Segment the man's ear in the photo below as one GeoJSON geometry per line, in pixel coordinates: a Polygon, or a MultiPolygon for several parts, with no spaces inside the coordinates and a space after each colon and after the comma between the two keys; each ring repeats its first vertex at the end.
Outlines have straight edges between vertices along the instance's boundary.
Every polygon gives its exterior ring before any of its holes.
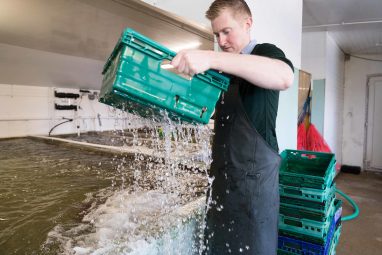
{"type": "Polygon", "coordinates": [[[245,21],[245,25],[248,30],[248,32],[251,28],[253,23],[253,20],[251,16],[250,16],[246,18],[245,21]]]}

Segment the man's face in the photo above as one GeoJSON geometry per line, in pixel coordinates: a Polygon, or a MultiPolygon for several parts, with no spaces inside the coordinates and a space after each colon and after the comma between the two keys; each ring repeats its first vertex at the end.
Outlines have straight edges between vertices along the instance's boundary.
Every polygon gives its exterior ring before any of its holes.
{"type": "Polygon", "coordinates": [[[218,17],[211,21],[211,26],[218,43],[221,50],[225,52],[240,53],[243,48],[249,43],[250,37],[249,30],[252,24],[252,20],[251,17],[235,17],[229,9],[224,9],[218,17]]]}

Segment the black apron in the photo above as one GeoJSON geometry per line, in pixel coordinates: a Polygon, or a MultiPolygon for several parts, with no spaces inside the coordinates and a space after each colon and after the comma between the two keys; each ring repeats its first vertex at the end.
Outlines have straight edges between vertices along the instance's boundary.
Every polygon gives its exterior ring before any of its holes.
{"type": "Polygon", "coordinates": [[[214,134],[212,149],[212,160],[210,174],[214,179],[207,200],[209,208],[207,212],[206,225],[204,241],[204,254],[216,255],[233,254],[272,255],[277,253],[278,227],[279,201],[279,185],[278,172],[280,161],[280,156],[261,136],[254,127],[246,113],[239,92],[240,83],[245,81],[234,77],[227,92],[222,95],[216,106],[214,134]]]}

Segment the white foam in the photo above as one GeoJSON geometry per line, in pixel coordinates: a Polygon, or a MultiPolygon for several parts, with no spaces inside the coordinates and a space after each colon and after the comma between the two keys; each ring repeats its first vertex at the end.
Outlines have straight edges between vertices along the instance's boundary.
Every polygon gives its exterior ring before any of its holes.
{"type": "Polygon", "coordinates": [[[74,247],[73,249],[76,255],[78,254],[79,255],[85,255],[90,253],[91,248],[90,248],[74,247]]]}
{"type": "MultiPolygon", "coordinates": [[[[131,194],[126,191],[120,191],[109,197],[106,202],[86,215],[83,220],[85,224],[92,225],[93,229],[92,233],[72,237],[72,241],[66,238],[64,248],[66,254],[84,255],[85,254],[101,255],[106,254],[152,255],[167,254],[191,254],[196,249],[195,236],[199,234],[198,231],[199,223],[196,218],[203,207],[204,198],[198,200],[185,206],[179,206],[178,199],[175,195],[161,193],[158,191],[149,191],[131,194]]],[[[72,233],[81,232],[78,225],[75,230],[71,230],[72,233]]]]}

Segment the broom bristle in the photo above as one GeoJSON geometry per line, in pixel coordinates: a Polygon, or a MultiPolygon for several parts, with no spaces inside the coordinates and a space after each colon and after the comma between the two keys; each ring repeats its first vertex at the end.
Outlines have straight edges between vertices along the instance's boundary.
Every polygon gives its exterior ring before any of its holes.
{"type": "Polygon", "coordinates": [[[297,149],[300,150],[306,150],[306,133],[305,124],[302,122],[298,127],[297,145],[297,149]]]}
{"type": "Polygon", "coordinates": [[[309,127],[309,128],[307,131],[307,136],[306,140],[307,150],[319,152],[331,152],[331,151],[328,145],[323,138],[319,132],[313,124],[312,123],[309,127]]]}

